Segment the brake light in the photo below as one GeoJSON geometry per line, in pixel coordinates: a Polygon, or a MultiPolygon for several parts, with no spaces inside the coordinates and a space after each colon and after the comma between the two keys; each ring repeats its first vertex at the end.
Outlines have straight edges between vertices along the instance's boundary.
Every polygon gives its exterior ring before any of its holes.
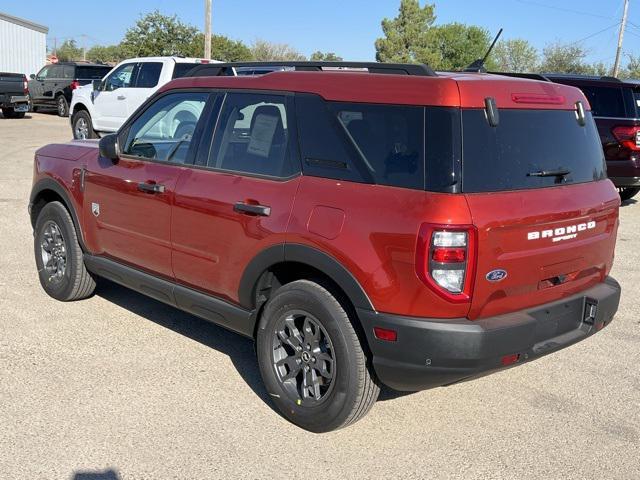
{"type": "Polygon", "coordinates": [[[28,81],[26,77],[27,76],[23,76],[23,92],[26,96],[29,92],[28,85],[28,81]]]}
{"type": "Polygon", "coordinates": [[[513,102],[518,103],[538,104],[542,104],[561,105],[565,103],[565,97],[560,95],[551,95],[531,93],[512,93],[511,97],[513,102]]]}
{"type": "Polygon", "coordinates": [[[640,126],[617,126],[612,129],[612,132],[615,137],[622,146],[633,151],[640,151],[640,126]]]}
{"type": "Polygon", "coordinates": [[[73,80],[70,85],[71,90],[74,90],[80,87],[79,81],[77,80],[73,80]]]}
{"type": "Polygon", "coordinates": [[[416,273],[421,280],[436,293],[447,300],[455,303],[470,302],[475,270],[476,254],[476,228],[470,225],[462,225],[462,226],[423,224],[419,231],[416,259],[416,273]]]}

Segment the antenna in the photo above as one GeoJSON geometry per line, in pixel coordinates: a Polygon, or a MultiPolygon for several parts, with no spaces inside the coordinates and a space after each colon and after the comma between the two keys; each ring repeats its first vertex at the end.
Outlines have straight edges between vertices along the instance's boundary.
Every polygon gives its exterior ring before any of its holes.
{"type": "Polygon", "coordinates": [[[467,67],[463,70],[466,72],[483,73],[487,73],[486,69],[484,65],[489,56],[502,33],[504,29],[500,28],[499,32],[498,32],[490,46],[485,55],[482,59],[478,59],[473,62],[467,67]]]}

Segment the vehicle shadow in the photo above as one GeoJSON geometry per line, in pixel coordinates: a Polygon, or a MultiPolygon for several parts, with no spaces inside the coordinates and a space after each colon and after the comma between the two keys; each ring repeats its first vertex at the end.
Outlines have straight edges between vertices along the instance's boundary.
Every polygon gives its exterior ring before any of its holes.
{"type": "Polygon", "coordinates": [[[639,202],[637,200],[633,198],[632,198],[621,203],[621,206],[624,207],[633,205],[639,202]]]}
{"type": "Polygon", "coordinates": [[[112,469],[101,471],[78,471],[73,474],[72,480],[120,480],[120,477],[116,471],[112,469]]]}
{"type": "MultiPolygon", "coordinates": [[[[216,325],[210,322],[153,299],[105,279],[100,279],[95,294],[137,315],[227,355],[242,378],[258,397],[266,403],[272,410],[276,411],[263,384],[256,358],[253,341],[216,325]]],[[[391,400],[408,395],[413,392],[398,392],[382,385],[379,401],[391,400]]]]}

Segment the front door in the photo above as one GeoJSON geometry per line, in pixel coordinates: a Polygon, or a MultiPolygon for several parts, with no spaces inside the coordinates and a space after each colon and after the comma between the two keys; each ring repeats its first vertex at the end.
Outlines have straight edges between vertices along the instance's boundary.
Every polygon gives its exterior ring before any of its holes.
{"type": "MultiPolygon", "coordinates": [[[[300,165],[291,140],[289,96],[255,93],[229,93],[224,100],[213,140],[208,144],[203,137],[195,168],[186,168],[176,186],[171,233],[173,245],[173,268],[177,281],[237,304],[240,279],[248,263],[261,251],[275,244],[284,244],[288,223],[299,181],[300,165]]],[[[211,131],[213,127],[207,125],[204,131],[211,131]]],[[[210,125],[217,125],[214,118],[210,125]]]]}
{"type": "Polygon", "coordinates": [[[115,162],[97,155],[89,162],[85,176],[84,218],[88,249],[94,253],[107,256],[140,269],[172,279],[170,226],[172,202],[177,180],[184,168],[183,164],[190,153],[190,141],[208,97],[207,93],[188,92],[168,94],[160,97],[146,108],[120,135],[122,151],[119,159],[115,162]]]}
{"type": "Polygon", "coordinates": [[[116,131],[124,122],[130,114],[128,107],[127,98],[133,88],[138,67],[136,63],[126,63],[121,65],[108,76],[102,84],[100,90],[93,92],[94,113],[94,124],[97,130],[111,132],[116,131]]]}

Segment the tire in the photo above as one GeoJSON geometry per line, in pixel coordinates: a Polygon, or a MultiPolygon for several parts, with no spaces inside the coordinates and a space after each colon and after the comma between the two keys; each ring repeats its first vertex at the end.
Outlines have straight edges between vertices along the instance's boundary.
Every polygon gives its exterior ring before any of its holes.
{"type": "Polygon", "coordinates": [[[285,418],[304,429],[317,433],[331,431],[350,425],[366,415],[377,399],[380,389],[355,329],[345,309],[329,291],[319,284],[308,280],[298,280],[281,287],[267,304],[262,315],[257,334],[257,353],[260,370],[265,386],[277,408],[285,418]],[[304,384],[305,378],[313,386],[305,391],[304,384]]]}
{"type": "Polygon", "coordinates": [[[59,95],[56,99],[56,108],[58,116],[63,117],[68,117],[69,113],[69,106],[67,101],[64,95],[59,95]]]}
{"type": "Polygon", "coordinates": [[[96,286],[94,279],[86,269],[83,260],[83,255],[72,219],[68,211],[60,202],[54,201],[45,205],[40,212],[36,221],[34,236],[34,251],[40,282],[46,293],[57,300],[66,301],[80,300],[91,296],[96,286]]]}
{"type": "Polygon", "coordinates": [[[91,119],[89,113],[85,110],[80,110],[75,113],[72,118],[72,123],[73,139],[94,139],[98,137],[92,126],[91,119]]]}
{"type": "Polygon", "coordinates": [[[639,192],[640,192],[640,187],[620,187],[622,188],[618,188],[619,193],[622,202],[626,201],[632,198],[639,192]]]}
{"type": "Polygon", "coordinates": [[[17,119],[22,118],[25,116],[25,112],[16,112],[14,108],[12,107],[5,107],[7,108],[2,108],[2,112],[3,116],[7,119],[17,119]]]}

